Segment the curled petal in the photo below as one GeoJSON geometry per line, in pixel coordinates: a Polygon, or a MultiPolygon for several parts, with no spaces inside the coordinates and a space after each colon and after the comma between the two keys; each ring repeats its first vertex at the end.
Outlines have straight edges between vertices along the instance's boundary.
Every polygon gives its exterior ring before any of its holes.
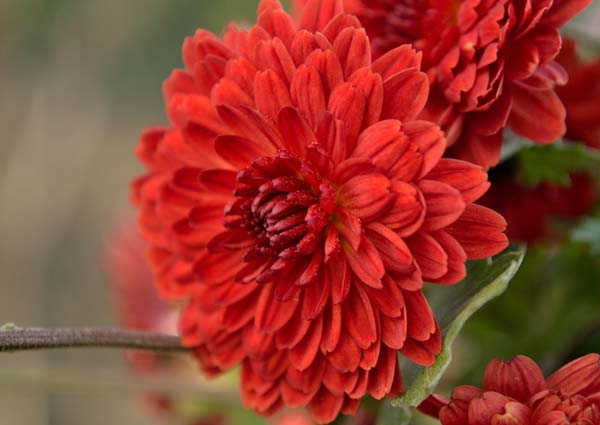
{"type": "Polygon", "coordinates": [[[390,182],[388,178],[380,174],[366,174],[353,177],[341,186],[338,192],[338,198],[340,203],[351,213],[362,220],[369,221],[378,217],[390,204],[393,199],[390,189],[390,182]]]}
{"type": "Polygon", "coordinates": [[[405,133],[409,138],[418,148],[423,157],[423,161],[419,178],[427,175],[435,166],[439,161],[443,154],[446,148],[446,141],[443,133],[440,128],[430,122],[422,121],[415,121],[404,124],[403,129],[405,133]]]}
{"type": "Polygon", "coordinates": [[[482,196],[489,188],[490,184],[487,180],[487,175],[480,166],[464,161],[452,159],[442,158],[435,167],[429,172],[425,178],[445,183],[459,190],[466,205],[472,203],[482,196]]]}
{"type": "Polygon", "coordinates": [[[496,359],[489,363],[485,370],[484,381],[484,389],[487,391],[494,391],[513,398],[518,401],[525,403],[535,394],[545,388],[545,384],[543,374],[535,362],[526,356],[517,356],[510,361],[506,362],[496,359]]]}

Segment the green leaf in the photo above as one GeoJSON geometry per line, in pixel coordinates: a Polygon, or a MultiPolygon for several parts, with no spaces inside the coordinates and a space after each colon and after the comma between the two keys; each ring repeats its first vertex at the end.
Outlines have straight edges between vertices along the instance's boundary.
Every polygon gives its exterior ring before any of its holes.
{"type": "MultiPolygon", "coordinates": [[[[428,367],[418,366],[412,363],[406,365],[403,369],[403,376],[407,390],[402,396],[392,402],[393,406],[401,409],[402,413],[394,424],[401,425],[410,423],[410,415],[405,414],[421,403],[424,399],[432,393],[451,361],[452,357],[452,345],[464,324],[477,310],[494,298],[502,294],[517,271],[523,259],[525,252],[525,247],[512,247],[492,259],[469,262],[467,266],[467,277],[458,285],[437,288],[430,298],[430,303],[441,327],[444,338],[441,352],[432,366],[428,367]]],[[[389,419],[381,418],[383,423],[391,423],[389,419]]],[[[382,414],[391,413],[388,409],[384,408],[382,414]]]]}
{"type": "Polygon", "coordinates": [[[517,155],[517,159],[519,166],[519,177],[522,183],[530,187],[534,187],[543,182],[547,182],[565,186],[569,185],[570,181],[569,173],[576,171],[592,171],[597,170],[600,166],[600,154],[591,150],[586,148],[585,145],[574,143],[564,143],[560,142],[552,145],[534,145],[520,150],[517,155]]]}
{"type": "Polygon", "coordinates": [[[20,329],[17,325],[11,322],[8,322],[0,326],[0,331],[8,331],[13,330],[20,329]]]}
{"type": "Polygon", "coordinates": [[[594,217],[589,217],[573,230],[571,237],[573,241],[589,243],[590,247],[590,252],[595,255],[600,254],[600,218],[594,217]]]}

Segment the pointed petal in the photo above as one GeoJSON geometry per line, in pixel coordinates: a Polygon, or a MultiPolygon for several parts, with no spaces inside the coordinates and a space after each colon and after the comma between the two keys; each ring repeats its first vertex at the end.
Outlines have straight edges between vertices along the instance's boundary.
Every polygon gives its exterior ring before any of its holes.
{"type": "Polygon", "coordinates": [[[337,346],[335,348],[331,353],[327,354],[327,358],[333,367],[334,366],[340,372],[355,372],[359,366],[361,359],[361,350],[352,337],[348,334],[347,330],[342,329],[337,346]]]}
{"type": "Polygon", "coordinates": [[[404,44],[387,52],[376,60],[372,65],[373,71],[381,74],[384,81],[396,74],[410,68],[414,68],[419,69],[421,64],[421,59],[422,53],[418,52],[409,44],[404,44]]]}
{"type": "Polygon", "coordinates": [[[467,206],[462,216],[454,223],[445,230],[459,242],[465,251],[469,259],[478,259],[490,257],[500,252],[508,246],[508,240],[504,232],[506,228],[506,222],[503,217],[488,208],[476,204],[472,204],[467,206]]]}
{"type": "Polygon", "coordinates": [[[380,400],[388,394],[391,390],[396,369],[397,357],[395,351],[385,347],[381,352],[378,363],[374,369],[370,371],[369,378],[368,389],[370,393],[376,400],[380,400]]]}
{"type": "Polygon", "coordinates": [[[407,332],[409,337],[419,341],[426,341],[430,339],[432,335],[436,332],[437,326],[433,313],[426,299],[421,291],[403,291],[403,294],[406,306],[407,318],[407,332]]]}
{"type": "Polygon", "coordinates": [[[304,117],[313,129],[316,129],[320,118],[326,107],[326,100],[325,89],[319,73],[314,66],[301,65],[295,74],[291,86],[291,95],[293,100],[299,111],[304,117]]]}
{"type": "Polygon", "coordinates": [[[447,266],[448,258],[447,254],[442,247],[432,236],[427,233],[423,233],[419,232],[405,240],[421,270],[423,278],[426,280],[440,278],[446,274],[448,270],[447,266]]]}
{"type": "Polygon", "coordinates": [[[343,30],[338,34],[333,43],[334,50],[340,61],[345,76],[348,77],[357,70],[364,67],[369,67],[371,64],[371,55],[370,44],[364,28],[357,29],[349,27],[343,30]]]}
{"type": "Polygon", "coordinates": [[[404,123],[411,121],[422,111],[426,103],[429,92],[429,81],[425,73],[412,69],[408,69],[395,74],[384,82],[384,102],[382,118],[389,118],[396,119],[404,123]]]}
{"type": "Polygon", "coordinates": [[[311,401],[309,405],[309,409],[313,418],[319,423],[328,423],[333,421],[339,413],[342,407],[344,400],[344,395],[334,395],[325,388],[321,388],[311,401]]]}
{"type": "Polygon", "coordinates": [[[530,89],[524,85],[520,84],[514,84],[512,89],[513,103],[508,123],[511,129],[520,135],[540,143],[551,143],[556,141],[562,137],[566,131],[566,111],[560,99],[553,90],[542,90],[530,89]]]}
{"type": "Polygon", "coordinates": [[[360,284],[355,284],[350,286],[350,291],[346,300],[342,305],[343,313],[343,320],[346,326],[346,329],[360,348],[366,349],[376,341],[377,337],[377,328],[374,314],[371,303],[367,294],[360,284]]]}
{"type": "Polygon", "coordinates": [[[316,356],[319,350],[323,328],[323,322],[322,318],[318,318],[311,321],[310,328],[300,342],[289,350],[289,358],[291,365],[295,367],[297,370],[302,371],[310,367],[316,356]]]}
{"type": "Polygon", "coordinates": [[[321,31],[334,17],[343,12],[343,5],[341,0],[308,0],[302,11],[299,27],[314,32],[321,31]]]}
{"type": "Polygon", "coordinates": [[[254,91],[256,106],[258,110],[272,119],[276,120],[281,110],[286,107],[292,105],[292,102],[287,84],[273,70],[266,70],[256,74],[254,85],[254,91]]]}
{"type": "Polygon", "coordinates": [[[427,231],[433,231],[442,229],[456,221],[463,213],[465,209],[465,204],[459,191],[453,187],[439,181],[427,180],[422,180],[417,184],[424,197],[426,205],[426,213],[424,222],[422,228],[427,231]]]}
{"type": "Polygon", "coordinates": [[[277,331],[287,324],[297,310],[298,300],[296,297],[284,302],[274,299],[274,283],[268,283],[263,285],[260,297],[258,301],[256,314],[254,323],[257,329],[267,333],[271,333],[277,331]]]}
{"type": "Polygon", "coordinates": [[[431,235],[439,244],[446,253],[448,258],[447,263],[447,273],[439,278],[428,280],[432,283],[449,284],[454,284],[459,282],[465,278],[467,273],[465,264],[467,260],[467,256],[462,246],[458,242],[457,240],[444,231],[438,231],[431,234],[431,235]]]}
{"type": "Polygon", "coordinates": [[[385,273],[385,269],[381,258],[372,242],[363,236],[358,250],[354,250],[347,242],[343,241],[342,246],[344,252],[350,268],[359,280],[365,284],[374,288],[382,288],[381,280],[385,273]]]}
{"type": "Polygon", "coordinates": [[[389,276],[389,275],[385,275],[382,281],[383,285],[381,289],[376,289],[369,287],[364,287],[374,307],[386,316],[394,318],[402,316],[405,306],[402,292],[395,281],[389,276]]]}
{"type": "Polygon", "coordinates": [[[440,352],[442,343],[441,340],[441,333],[438,327],[429,340],[423,342],[408,338],[401,350],[402,353],[415,363],[425,366],[431,366],[435,361],[437,356],[440,352]]]}
{"type": "Polygon", "coordinates": [[[324,328],[321,346],[321,351],[325,354],[332,352],[338,344],[341,333],[342,309],[340,304],[333,305],[327,306],[323,314],[324,328]]]}
{"type": "Polygon", "coordinates": [[[372,242],[378,251],[381,259],[388,272],[405,273],[411,269],[413,259],[408,247],[399,235],[388,227],[378,222],[373,222],[368,225],[365,230],[367,238],[372,242]]]}

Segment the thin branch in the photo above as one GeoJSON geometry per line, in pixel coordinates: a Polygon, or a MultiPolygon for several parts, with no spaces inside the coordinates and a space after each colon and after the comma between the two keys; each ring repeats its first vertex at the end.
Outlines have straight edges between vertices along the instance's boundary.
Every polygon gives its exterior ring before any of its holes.
{"type": "Polygon", "coordinates": [[[96,328],[92,327],[74,328],[29,328],[7,327],[0,330],[0,352],[9,352],[29,350],[83,347],[96,347],[119,348],[155,351],[173,351],[182,352],[189,351],[189,348],[182,346],[178,336],[109,328],[96,328]]]}

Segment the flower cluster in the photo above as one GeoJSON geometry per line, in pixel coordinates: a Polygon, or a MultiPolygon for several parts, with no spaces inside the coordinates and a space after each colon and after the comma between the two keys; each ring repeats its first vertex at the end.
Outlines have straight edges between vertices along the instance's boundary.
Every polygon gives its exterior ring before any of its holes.
{"type": "Polygon", "coordinates": [[[557,30],[592,1],[590,0],[423,0],[343,0],[349,12],[356,14],[367,31],[376,57],[403,43],[411,43],[423,54],[423,69],[427,72],[431,85],[431,94],[422,116],[440,124],[446,133],[451,155],[488,167],[496,165],[499,159],[503,140],[502,129],[507,126],[517,133],[533,141],[544,143],[554,142],[565,133],[565,110],[554,89],[568,80],[563,68],[554,59],[561,48],[561,38],[557,30]]]}
{"type": "Polygon", "coordinates": [[[377,398],[401,393],[402,384],[396,353],[400,352],[419,364],[432,364],[441,347],[441,333],[421,290],[424,281],[451,285],[465,277],[465,260],[492,256],[507,246],[504,220],[496,213],[473,203],[489,188],[482,168],[463,161],[441,158],[447,145],[444,136],[436,124],[416,119],[427,100],[429,86],[426,74],[420,71],[421,55],[405,44],[373,60],[367,35],[355,17],[343,14],[338,2],[311,1],[296,24],[275,1],[261,1],[257,25],[246,31],[230,25],[222,40],[202,30],[184,42],[185,69],[175,71],[163,86],[172,127],[151,129],[143,136],[137,153],[149,171],[134,183],[134,194],[144,235],[152,246],[150,255],[162,295],[190,299],[180,321],[183,343],[193,348],[205,372],[214,374],[242,363],[242,396],[245,404],[266,415],[282,406],[309,406],[314,418],[324,423],[333,420],[339,412],[353,413],[365,393],[377,398]]]}
{"type": "Polygon", "coordinates": [[[541,371],[534,361],[524,356],[518,356],[509,362],[494,360],[486,367],[483,389],[470,386],[457,387],[449,400],[437,395],[431,396],[420,408],[425,412],[439,418],[443,425],[481,425],[504,424],[521,425],[600,424],[600,354],[590,354],[573,361],[545,379],[541,371]]]}
{"type": "MultiPolygon", "coordinates": [[[[229,24],[222,38],[200,29],[183,44],[184,68],[173,71],[163,86],[169,126],[149,128],[142,136],[136,153],[147,169],[131,186],[157,287],[163,298],[185,300],[179,326],[183,344],[191,348],[203,371],[211,376],[241,365],[241,394],[244,404],[268,416],[283,407],[307,407],[316,422],[332,422],[339,413],[354,414],[365,395],[378,399],[403,392],[398,352],[419,365],[432,365],[441,349],[441,331],[422,290],[424,283],[455,285],[466,276],[466,260],[492,257],[508,246],[505,218],[478,201],[490,187],[486,170],[498,162],[505,127],[539,143],[551,143],[565,133],[565,109],[554,87],[567,81],[564,69],[555,60],[562,42],[557,30],[591,0],[473,0],[462,1],[298,0],[295,19],[286,13],[277,0],[261,0],[255,25],[245,29],[229,24]]],[[[554,213],[576,214],[564,199],[585,192],[567,192],[548,186],[539,202],[556,206],[554,213]]],[[[559,91],[573,112],[568,123],[589,123],[578,100],[559,91]]],[[[486,204],[507,213],[502,195],[488,195],[486,204]]],[[[498,193],[518,194],[513,185],[498,193]]],[[[511,223],[511,233],[522,231],[511,223]]]]}

